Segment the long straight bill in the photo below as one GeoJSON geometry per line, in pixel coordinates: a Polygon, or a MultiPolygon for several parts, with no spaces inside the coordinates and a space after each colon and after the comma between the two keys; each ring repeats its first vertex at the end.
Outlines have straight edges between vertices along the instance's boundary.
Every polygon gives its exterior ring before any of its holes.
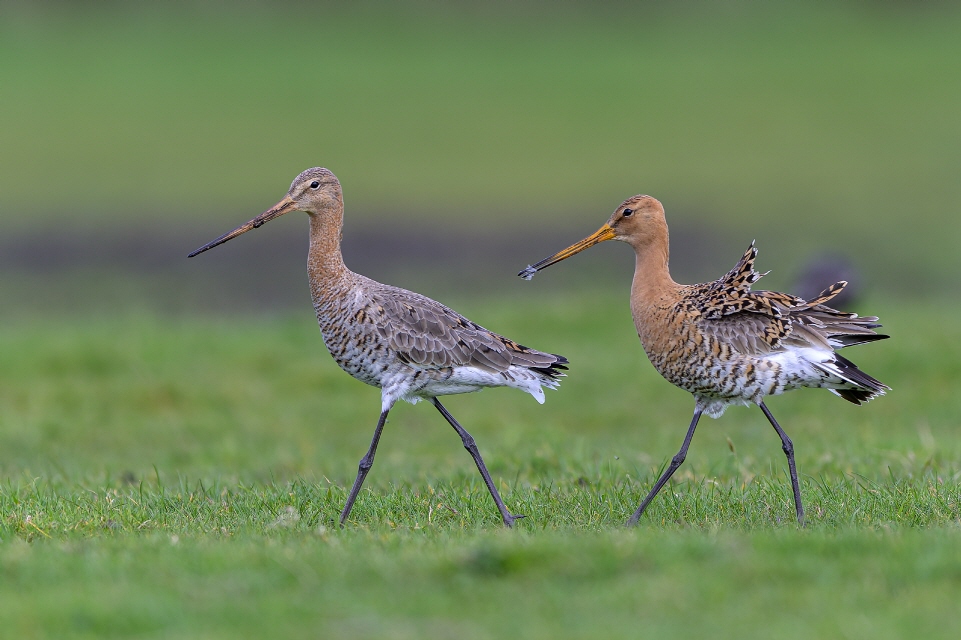
{"type": "Polygon", "coordinates": [[[191,258],[201,253],[226,242],[246,232],[259,227],[273,219],[293,210],[295,203],[290,197],[286,197],[269,209],[243,225],[230,232],[223,235],[189,254],[187,258],[191,258]]]}
{"type": "Polygon", "coordinates": [[[601,242],[613,239],[615,235],[613,228],[605,224],[596,232],[590,236],[551,256],[540,261],[533,265],[528,265],[525,269],[517,274],[526,280],[530,280],[537,272],[593,246],[601,242]]]}

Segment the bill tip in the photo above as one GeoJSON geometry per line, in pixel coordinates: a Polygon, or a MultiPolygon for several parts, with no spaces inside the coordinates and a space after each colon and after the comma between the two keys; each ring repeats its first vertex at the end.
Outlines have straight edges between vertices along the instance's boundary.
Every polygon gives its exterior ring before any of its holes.
{"type": "Polygon", "coordinates": [[[531,280],[533,276],[537,273],[537,269],[529,265],[524,269],[518,273],[518,276],[526,280],[531,280]]]}

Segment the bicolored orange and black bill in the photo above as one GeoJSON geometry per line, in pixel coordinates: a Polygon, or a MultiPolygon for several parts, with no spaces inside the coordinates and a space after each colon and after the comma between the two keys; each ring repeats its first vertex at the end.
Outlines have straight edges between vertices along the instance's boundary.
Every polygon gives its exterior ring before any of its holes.
{"type": "Polygon", "coordinates": [[[584,239],[532,265],[529,265],[516,275],[529,281],[537,272],[589,248],[601,242],[613,239],[616,235],[611,225],[605,224],[598,231],[584,239]]]}

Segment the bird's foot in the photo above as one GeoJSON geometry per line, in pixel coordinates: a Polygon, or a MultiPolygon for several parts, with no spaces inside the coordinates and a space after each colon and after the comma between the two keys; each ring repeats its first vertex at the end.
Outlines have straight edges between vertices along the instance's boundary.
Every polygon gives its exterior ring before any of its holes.
{"type": "Polygon", "coordinates": [[[522,514],[518,514],[514,515],[508,513],[504,520],[504,523],[507,528],[513,528],[514,522],[519,519],[526,518],[527,516],[522,514]]]}

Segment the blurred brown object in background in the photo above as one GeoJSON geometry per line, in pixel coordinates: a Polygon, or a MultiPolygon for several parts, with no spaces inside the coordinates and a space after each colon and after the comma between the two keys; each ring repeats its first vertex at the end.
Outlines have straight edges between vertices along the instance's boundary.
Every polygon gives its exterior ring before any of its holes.
{"type": "Polygon", "coordinates": [[[804,262],[794,283],[787,291],[806,300],[816,299],[820,292],[832,284],[842,280],[849,284],[831,301],[831,307],[839,309],[846,309],[852,306],[862,294],[863,282],[859,272],[851,260],[841,254],[833,253],[820,253],[812,255],[804,262]]]}

